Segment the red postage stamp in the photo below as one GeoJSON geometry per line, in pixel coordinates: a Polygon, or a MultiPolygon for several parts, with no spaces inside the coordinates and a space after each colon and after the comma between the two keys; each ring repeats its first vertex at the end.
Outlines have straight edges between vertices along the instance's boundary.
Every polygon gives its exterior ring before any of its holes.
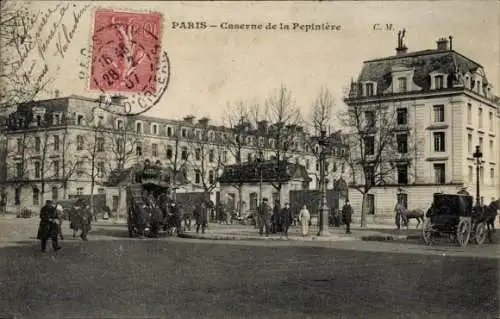
{"type": "Polygon", "coordinates": [[[106,92],[152,93],[156,92],[156,74],[160,52],[161,15],[157,13],[147,13],[125,12],[104,9],[100,9],[95,12],[92,40],[93,44],[90,77],[90,89],[95,89],[106,92]]]}

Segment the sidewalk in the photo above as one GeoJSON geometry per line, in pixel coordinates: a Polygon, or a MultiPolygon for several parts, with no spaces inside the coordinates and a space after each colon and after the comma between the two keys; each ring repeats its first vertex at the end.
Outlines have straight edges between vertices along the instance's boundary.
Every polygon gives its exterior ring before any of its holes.
{"type": "Polygon", "coordinates": [[[330,236],[317,236],[318,227],[311,227],[308,236],[302,236],[300,226],[296,226],[289,228],[288,237],[282,237],[278,234],[270,234],[268,237],[259,235],[257,229],[250,225],[238,225],[240,224],[226,225],[216,224],[210,223],[204,234],[197,234],[194,226],[188,231],[180,236],[186,238],[214,240],[266,240],[271,241],[275,240],[302,241],[325,241],[329,242],[336,241],[353,241],[357,240],[370,241],[398,241],[415,240],[421,238],[421,230],[412,229],[408,230],[404,229],[399,231],[388,225],[370,225],[364,229],[357,227],[351,227],[351,234],[345,234],[345,230],[342,226],[338,228],[334,227],[329,227],[330,236]]]}

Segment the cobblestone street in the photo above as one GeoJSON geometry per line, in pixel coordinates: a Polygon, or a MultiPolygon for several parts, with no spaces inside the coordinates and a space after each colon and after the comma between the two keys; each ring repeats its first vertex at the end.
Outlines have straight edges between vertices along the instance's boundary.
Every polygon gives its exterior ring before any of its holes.
{"type": "MultiPolygon", "coordinates": [[[[149,316],[155,318],[335,318],[418,318],[423,317],[494,318],[498,308],[498,259],[477,257],[497,257],[498,245],[469,246],[461,249],[449,244],[430,248],[417,243],[376,243],[357,240],[325,242],[303,241],[230,241],[196,240],[179,238],[145,239],[128,239],[125,225],[101,222],[93,226],[89,241],[73,240],[67,228],[61,252],[39,253],[39,243],[33,239],[38,220],[0,220],[2,247],[0,251],[1,261],[0,308],[6,313],[22,314],[24,318],[69,318],[74,317],[139,318],[149,316]],[[449,256],[457,253],[460,257],[449,256]]],[[[211,231],[222,226],[210,225],[211,231]]]]}

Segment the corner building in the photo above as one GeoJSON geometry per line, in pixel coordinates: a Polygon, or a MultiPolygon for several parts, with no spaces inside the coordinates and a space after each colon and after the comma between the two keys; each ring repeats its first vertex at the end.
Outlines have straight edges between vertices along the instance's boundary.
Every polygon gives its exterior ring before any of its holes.
{"type": "MultiPolygon", "coordinates": [[[[391,105],[398,114],[398,123],[408,134],[408,142],[416,144],[416,150],[407,163],[407,172],[395,171],[394,184],[377,185],[371,189],[368,200],[371,211],[367,218],[367,222],[387,221],[394,216],[394,208],[398,195],[405,200],[409,209],[428,208],[435,192],[454,193],[463,188],[473,196],[476,197],[476,166],[473,154],[478,145],[483,153],[479,179],[480,195],[486,204],[500,196],[499,170],[500,101],[492,92],[492,83],[488,81],[485,70],[481,64],[453,50],[452,45],[453,37],[438,39],[436,49],[408,52],[406,47],[401,42],[394,56],[366,61],[356,82],[352,83],[349,97],[344,100],[349,108],[364,106],[391,105]]],[[[350,191],[356,213],[361,211],[361,193],[354,191],[350,191]]]]}

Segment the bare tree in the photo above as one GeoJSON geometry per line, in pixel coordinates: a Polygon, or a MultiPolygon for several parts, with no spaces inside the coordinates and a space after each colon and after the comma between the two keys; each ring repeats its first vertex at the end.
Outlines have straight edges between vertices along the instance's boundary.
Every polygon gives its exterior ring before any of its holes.
{"type": "MultiPolygon", "coordinates": [[[[222,137],[226,149],[235,160],[236,165],[241,165],[243,161],[243,151],[246,146],[246,140],[252,128],[250,119],[251,117],[252,108],[244,101],[239,101],[233,105],[229,105],[224,116],[224,126],[228,129],[222,137]]],[[[244,181],[240,179],[237,183],[230,184],[238,191],[238,205],[239,215],[243,216],[243,191],[244,181]]],[[[227,160],[227,156],[224,155],[224,160],[227,160]]]]}
{"type": "MultiPolygon", "coordinates": [[[[64,130],[62,136],[60,148],[61,155],[62,161],[60,169],[55,161],[52,163],[54,175],[54,179],[60,181],[60,186],[63,190],[63,198],[66,199],[68,198],[68,183],[71,181],[75,174],[79,160],[74,154],[76,142],[77,142],[73,137],[73,135],[69,132],[67,122],[64,122],[64,130]]],[[[63,120],[67,121],[67,119],[63,120]]]]}
{"type": "MultiPolygon", "coordinates": [[[[326,155],[325,172],[325,176],[329,176],[331,172],[335,170],[336,166],[334,150],[334,146],[331,142],[330,135],[333,124],[334,114],[335,100],[329,89],[322,87],[316,99],[312,104],[309,125],[312,129],[313,137],[307,137],[305,142],[308,144],[317,162],[320,161],[321,149],[318,144],[320,135],[323,130],[327,135],[326,155]]],[[[317,186],[319,189],[320,183],[320,176],[315,173],[317,186]]]]}
{"type": "Polygon", "coordinates": [[[86,123],[85,131],[81,135],[77,135],[76,140],[76,149],[81,155],[81,161],[78,165],[86,179],[90,180],[90,210],[92,215],[94,215],[94,192],[95,186],[101,183],[106,174],[106,166],[107,154],[105,152],[105,139],[108,132],[104,123],[104,117],[98,108],[92,108],[88,113],[84,115],[85,125],[86,123]],[[81,167],[85,165],[85,169],[81,167]]]}
{"type": "Polygon", "coordinates": [[[296,106],[295,101],[290,90],[283,85],[270,95],[265,104],[265,118],[270,124],[267,134],[271,141],[269,147],[271,155],[271,159],[275,161],[276,181],[272,182],[272,186],[281,194],[282,185],[286,182],[284,174],[291,151],[295,149],[297,141],[298,128],[302,124],[300,112],[296,106]]]}
{"type": "Polygon", "coordinates": [[[189,144],[185,141],[186,137],[183,137],[181,133],[181,125],[176,125],[178,126],[173,127],[171,132],[166,134],[169,135],[169,139],[168,143],[165,147],[165,151],[167,162],[166,166],[171,169],[170,184],[171,182],[172,193],[175,199],[177,189],[181,181],[182,180],[186,180],[187,176],[186,175],[187,164],[190,156],[189,144]]]}
{"type": "Polygon", "coordinates": [[[139,136],[131,131],[131,129],[125,117],[117,118],[113,129],[107,131],[105,135],[105,140],[107,147],[108,147],[112,157],[111,163],[116,163],[116,167],[111,168],[122,170],[132,164],[136,157],[136,148],[139,142],[139,136]]]}
{"type": "Polygon", "coordinates": [[[372,187],[395,184],[408,183],[410,172],[407,168],[417,151],[418,141],[412,139],[410,132],[404,129],[404,125],[398,124],[397,106],[393,104],[381,104],[366,106],[350,106],[347,112],[341,113],[339,117],[343,123],[347,133],[346,139],[349,149],[343,159],[348,166],[351,177],[352,187],[362,194],[361,227],[366,227],[367,201],[368,195],[372,187]],[[398,180],[397,171],[406,168],[406,180],[398,180]]]}
{"type": "Polygon", "coordinates": [[[315,101],[313,102],[311,110],[311,125],[314,130],[313,134],[318,135],[322,130],[329,131],[332,124],[333,118],[333,109],[335,106],[335,100],[329,89],[322,87],[315,101]]]}
{"type": "Polygon", "coordinates": [[[205,118],[201,120],[202,124],[197,125],[192,137],[189,141],[189,146],[190,158],[189,163],[195,172],[195,184],[199,184],[203,189],[205,195],[209,194],[217,187],[219,172],[224,168],[224,153],[225,149],[223,143],[223,138],[220,131],[216,130],[215,127],[208,125],[208,119],[205,118]]]}
{"type": "Polygon", "coordinates": [[[0,4],[0,107],[0,114],[6,111],[14,105],[35,99],[40,93],[47,89],[53,78],[46,76],[42,69],[40,75],[27,74],[32,71],[27,69],[28,58],[36,49],[36,38],[34,31],[38,12],[34,12],[29,5],[29,2],[6,1],[1,1],[0,4]]]}
{"type": "Polygon", "coordinates": [[[12,135],[10,136],[16,136],[15,143],[9,143],[6,153],[7,171],[7,181],[13,184],[15,189],[19,189],[18,197],[16,197],[16,205],[20,205],[21,191],[22,193],[23,186],[27,186],[32,185],[30,178],[31,171],[31,163],[33,144],[34,142],[30,133],[25,130],[29,127],[23,123],[9,123],[9,130],[14,131],[18,130],[20,134],[12,135]]]}

